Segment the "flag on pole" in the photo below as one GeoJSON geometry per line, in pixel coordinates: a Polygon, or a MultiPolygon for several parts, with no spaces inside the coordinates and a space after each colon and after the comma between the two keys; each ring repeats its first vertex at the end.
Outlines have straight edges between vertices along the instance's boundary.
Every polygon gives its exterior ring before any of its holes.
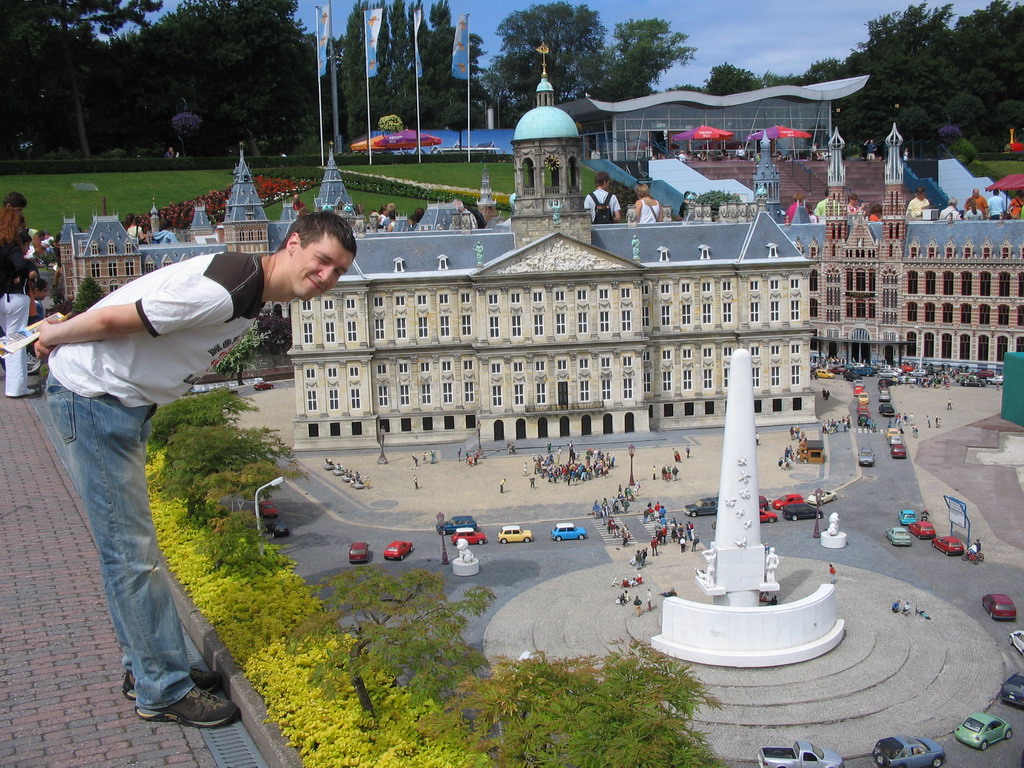
{"type": "Polygon", "coordinates": [[[421,7],[414,10],[414,45],[415,65],[416,77],[421,78],[423,73],[418,44],[418,33],[422,20],[423,15],[421,7]]]}
{"type": "Polygon", "coordinates": [[[318,15],[317,20],[317,58],[319,77],[325,76],[327,69],[327,48],[329,36],[330,22],[330,6],[317,6],[318,15]]]}
{"type": "Polygon", "coordinates": [[[377,48],[379,32],[382,20],[383,8],[365,10],[366,36],[366,67],[367,77],[373,77],[377,75],[377,48]]]}
{"type": "Polygon", "coordinates": [[[469,80],[469,34],[467,14],[460,14],[456,26],[452,60],[452,75],[457,78],[469,80]]]}

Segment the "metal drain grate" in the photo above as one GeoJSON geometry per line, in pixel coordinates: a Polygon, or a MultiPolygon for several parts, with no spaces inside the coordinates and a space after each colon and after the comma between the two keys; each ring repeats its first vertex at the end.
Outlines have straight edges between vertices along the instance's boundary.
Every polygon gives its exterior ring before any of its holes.
{"type": "MultiPolygon", "coordinates": [[[[269,768],[241,721],[237,721],[231,725],[210,729],[201,729],[202,736],[214,759],[218,768],[269,768]]],[[[183,629],[190,665],[205,669],[208,667],[187,633],[183,629]]]]}

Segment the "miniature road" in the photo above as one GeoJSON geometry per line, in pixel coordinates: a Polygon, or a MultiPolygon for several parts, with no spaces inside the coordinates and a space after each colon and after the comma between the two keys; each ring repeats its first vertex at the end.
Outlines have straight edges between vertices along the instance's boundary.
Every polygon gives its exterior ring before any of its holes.
{"type": "MultiPolygon", "coordinates": [[[[776,547],[783,560],[777,573],[783,602],[809,594],[827,577],[828,562],[837,564],[840,612],[848,633],[838,648],[818,659],[791,667],[739,670],[693,665],[724,707],[700,714],[717,752],[733,764],[754,759],[758,745],[806,738],[847,755],[850,767],[871,764],[865,756],[878,738],[895,733],[940,738],[956,766],[1015,765],[1016,745],[999,744],[981,755],[954,742],[948,735],[970,711],[990,710],[1024,733],[1022,713],[993,701],[1000,682],[1022,665],[1005,638],[1017,625],[991,622],[980,610],[980,594],[1005,590],[1024,606],[1020,552],[1024,545],[1021,511],[1024,498],[1015,468],[1024,449],[1013,433],[1021,430],[997,418],[1001,390],[893,388],[896,410],[913,414],[921,434],[916,440],[907,432],[910,461],[891,460],[881,435],[857,429],[826,435],[827,464],[780,470],[777,461],[790,441],[786,430],[762,429],[758,461],[761,492],[771,498],[783,493],[838,488],[840,498],[825,509],[838,511],[851,543],[844,551],[825,550],[810,536],[812,520],[762,525],[762,539],[776,547]],[[883,536],[900,508],[927,508],[940,535],[950,533],[943,498],[947,494],[968,502],[974,536],[985,542],[986,563],[977,566],[944,556],[919,540],[909,549],[890,548],[883,536]],[[924,608],[933,619],[892,614],[889,603],[898,598],[924,608]],[[857,469],[856,451],[871,446],[878,457],[874,468],[857,469]]],[[[630,477],[625,435],[577,438],[575,448],[610,451],[617,459],[611,476],[571,486],[540,481],[531,489],[532,455],[547,451],[547,441],[519,441],[516,456],[485,442],[489,457],[475,468],[456,460],[457,445],[385,446],[389,464],[377,465],[377,452],[322,453],[299,456],[310,477],[295,484],[281,505],[295,534],[286,547],[304,577],[315,582],[344,568],[347,542],[364,538],[378,554],[391,539],[408,539],[417,545],[413,557],[387,567],[440,567],[440,538],[432,531],[436,514],[473,514],[492,541],[473,550],[481,560],[482,574],[465,582],[450,578],[453,594],[468,582],[492,587],[498,599],[469,636],[491,656],[541,651],[554,655],[596,654],[629,637],[646,640],[660,631],[659,592],[673,587],[687,599],[699,599],[692,577],[700,556],[670,545],[648,560],[640,596],[651,586],[656,610],[640,615],[613,602],[620,589],[611,585],[634,573],[627,560],[651,538],[636,514],[624,518],[641,544],[612,542],[588,515],[595,499],[611,498],[630,477]],[[372,488],[355,492],[321,467],[327,456],[371,478],[372,488]],[[552,543],[547,532],[555,521],[581,521],[592,533],[587,541],[552,543]],[[499,526],[513,521],[533,527],[535,543],[502,546],[493,540],[499,526]]],[[[643,487],[634,510],[659,500],[671,511],[717,490],[722,434],[709,430],[630,436],[637,448],[632,471],[643,487]],[[665,465],[680,468],[678,481],[650,480],[665,465]]],[[[294,392],[287,387],[254,394],[261,414],[246,417],[290,437],[294,392]]],[[[849,384],[828,380],[832,399],[817,398],[819,419],[837,419],[850,413],[849,384]]],[[[703,541],[712,537],[710,516],[694,520],[703,541]]],[[[553,441],[552,452],[569,450],[563,439],[553,441]]],[[[876,381],[868,379],[868,391],[874,397],[876,381]]]]}

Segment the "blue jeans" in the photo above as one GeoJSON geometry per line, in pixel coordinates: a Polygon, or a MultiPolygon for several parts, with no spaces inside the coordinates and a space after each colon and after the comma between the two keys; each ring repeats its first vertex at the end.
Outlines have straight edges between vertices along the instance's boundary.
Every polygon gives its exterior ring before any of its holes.
{"type": "Polygon", "coordinates": [[[103,584],[117,639],[123,651],[123,665],[135,675],[138,706],[149,708],[168,706],[183,697],[193,687],[182,630],[158,547],[148,499],[144,468],[152,407],[126,407],[112,396],[88,398],[72,393],[51,375],[46,387],[48,403],[55,428],[65,443],[72,478],[86,509],[99,555],[103,584]]]}

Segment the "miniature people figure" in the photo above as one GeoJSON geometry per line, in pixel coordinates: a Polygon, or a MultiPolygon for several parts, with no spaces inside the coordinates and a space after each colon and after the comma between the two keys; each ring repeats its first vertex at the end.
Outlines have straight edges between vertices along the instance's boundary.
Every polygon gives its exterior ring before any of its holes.
{"type": "Polygon", "coordinates": [[[706,584],[709,586],[715,586],[716,582],[716,571],[717,549],[713,541],[703,553],[706,563],[705,573],[706,575],[706,584]]]}

